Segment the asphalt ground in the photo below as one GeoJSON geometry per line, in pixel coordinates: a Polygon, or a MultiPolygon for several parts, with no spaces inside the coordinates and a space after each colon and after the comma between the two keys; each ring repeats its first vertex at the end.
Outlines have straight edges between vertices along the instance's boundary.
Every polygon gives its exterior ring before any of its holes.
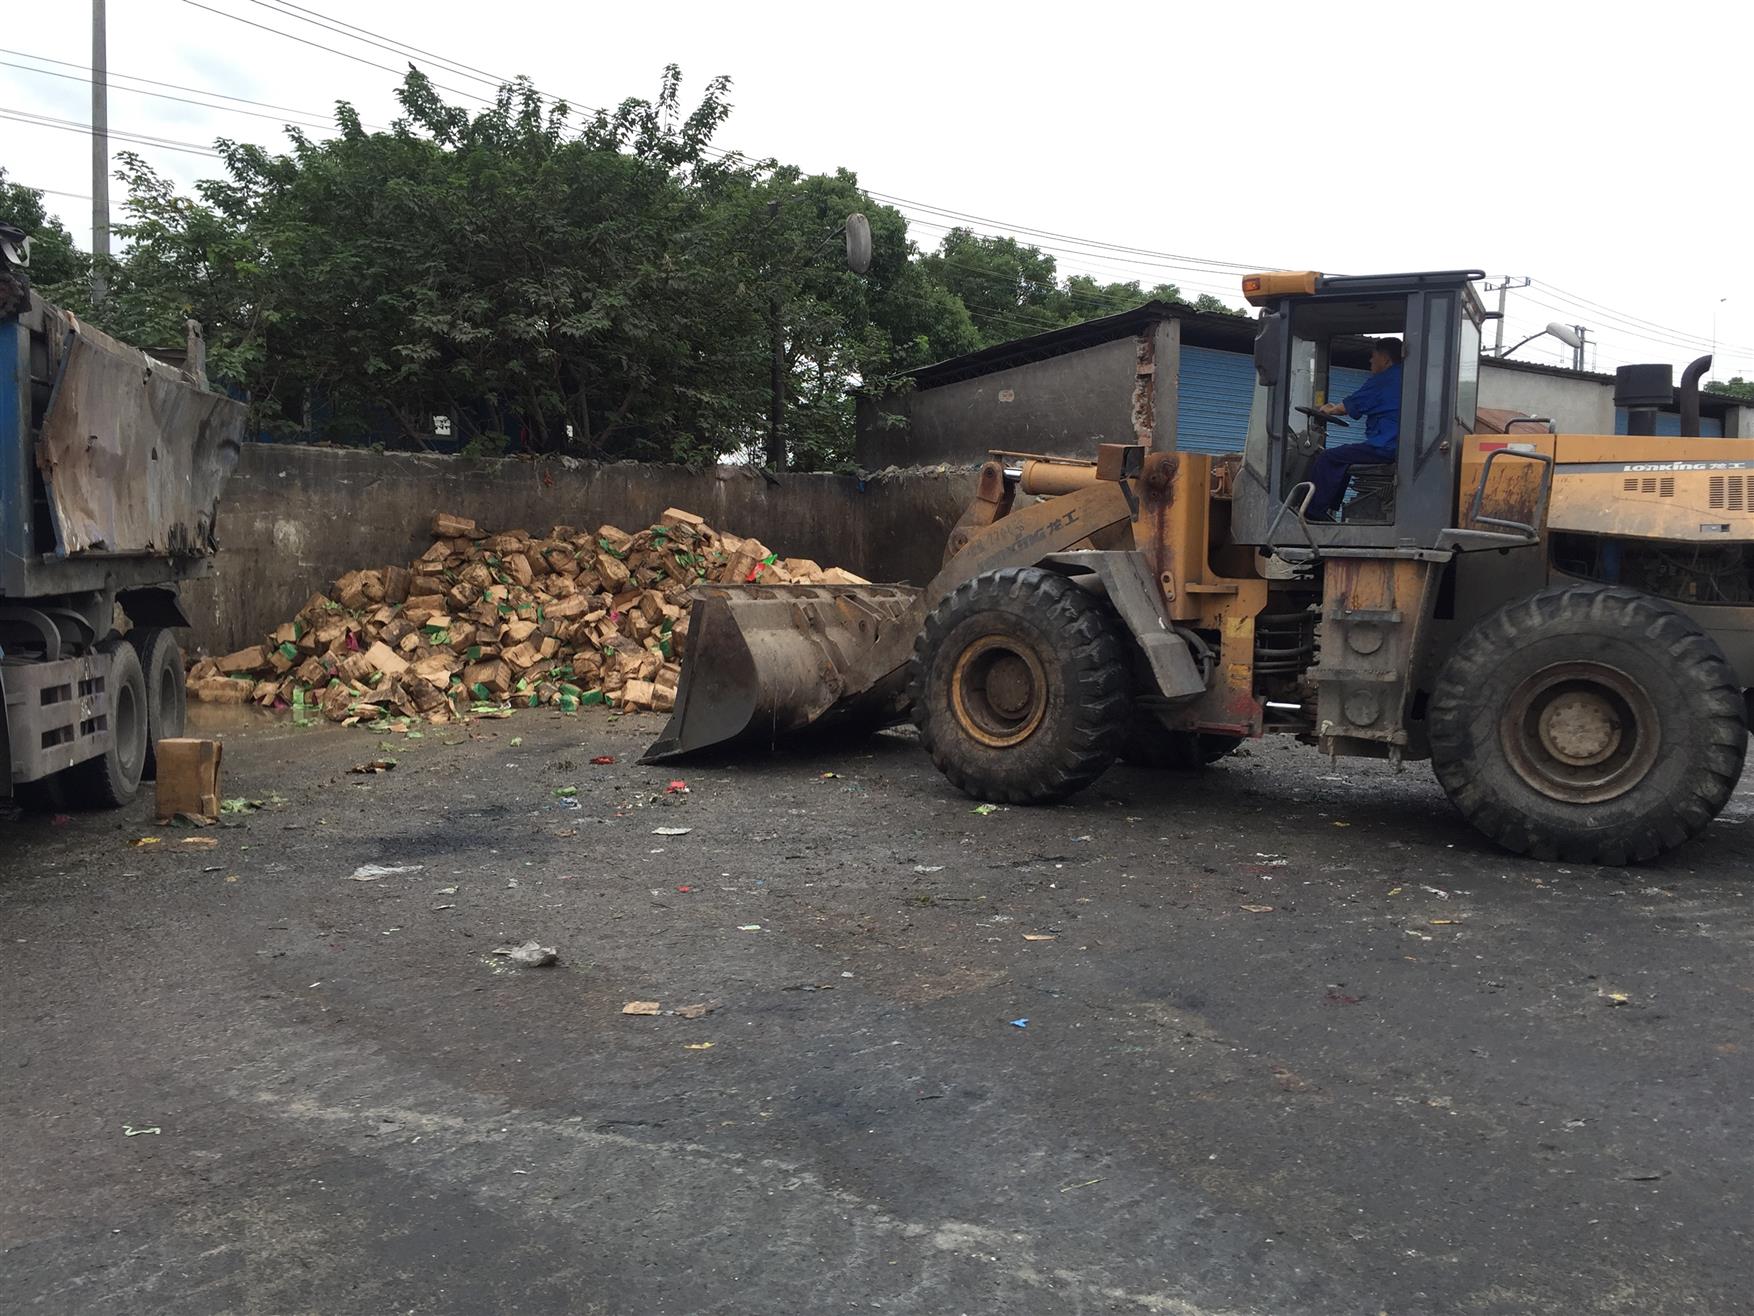
{"type": "Polygon", "coordinates": [[[0,1286],[8,1312],[823,1313],[1740,1313],[1750,1310],[1754,1142],[1749,783],[1704,837],[1657,865],[1602,871],[1526,862],[1493,850],[1452,812],[1423,765],[1332,762],[1293,744],[1256,745],[1197,775],[1117,769],[1068,806],[974,812],[904,733],[784,755],[645,769],[633,761],[660,721],[585,710],[429,730],[419,739],[239,718],[223,726],[226,796],[263,802],[207,830],[152,826],[149,794],[126,811],[0,821],[0,1286]],[[515,968],[494,949],[533,940],[559,951],[554,967],[515,968]],[[353,881],[366,863],[416,870],[353,881]],[[383,756],[393,771],[348,772],[383,756]]]}

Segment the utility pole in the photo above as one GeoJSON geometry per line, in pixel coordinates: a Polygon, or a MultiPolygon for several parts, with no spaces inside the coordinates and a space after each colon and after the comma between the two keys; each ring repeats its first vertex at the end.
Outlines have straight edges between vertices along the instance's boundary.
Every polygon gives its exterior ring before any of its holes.
{"type": "Polygon", "coordinates": [[[1578,344],[1574,349],[1574,370],[1581,373],[1586,370],[1586,350],[1588,346],[1588,331],[1586,327],[1581,325],[1572,325],[1571,328],[1577,333],[1579,340],[1578,344]]]}
{"type": "Polygon", "coordinates": [[[107,106],[107,56],[105,0],[92,0],[92,106],[91,110],[92,218],[91,251],[92,256],[91,289],[94,306],[101,305],[108,295],[104,267],[110,254],[110,217],[108,187],[110,169],[107,106]]]}
{"type": "Polygon", "coordinates": [[[767,217],[770,228],[770,258],[768,268],[769,293],[767,311],[770,357],[770,411],[766,450],[767,465],[777,474],[786,471],[786,449],[784,433],[784,414],[786,383],[786,372],[779,262],[777,241],[775,237],[781,207],[778,199],[767,202],[767,217]]]}
{"type": "Polygon", "coordinates": [[[1484,289],[1489,292],[1496,290],[1498,294],[1497,314],[1492,354],[1495,358],[1504,354],[1504,326],[1508,291],[1530,286],[1532,280],[1525,276],[1514,282],[1512,276],[1505,275],[1496,285],[1490,282],[1484,283],[1484,289]]]}

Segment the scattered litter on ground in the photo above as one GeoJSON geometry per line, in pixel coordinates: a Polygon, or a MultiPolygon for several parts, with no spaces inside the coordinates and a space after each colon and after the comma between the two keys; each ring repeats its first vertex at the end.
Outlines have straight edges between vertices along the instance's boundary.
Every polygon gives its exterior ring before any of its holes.
{"type": "Polygon", "coordinates": [[[1010,1026],[1022,1029],[1028,1028],[1029,1020],[1028,1016],[1010,1021],[1010,1026]]]}
{"type": "Polygon", "coordinates": [[[1602,991],[1598,993],[1610,1007],[1624,1005],[1630,1002],[1629,994],[1615,991],[1602,991]]]}
{"type": "Polygon", "coordinates": [[[133,847],[144,847],[160,844],[162,838],[155,836],[143,836],[129,841],[128,844],[133,847]]]}
{"type": "MultiPolygon", "coordinates": [[[[509,746],[515,748],[521,746],[523,742],[522,737],[513,737],[509,742],[509,746]]],[[[412,735],[419,733],[410,733],[412,735]]]]}
{"type": "Polygon", "coordinates": [[[684,1049],[697,1050],[713,1049],[715,1043],[708,1041],[691,1044],[685,1044],[684,1049]]]}
{"type": "Polygon", "coordinates": [[[998,811],[999,806],[991,803],[983,803],[972,808],[971,812],[978,815],[985,816],[990,815],[998,811]]]}
{"type": "Polygon", "coordinates": [[[1443,889],[1428,885],[1422,885],[1420,889],[1437,896],[1438,898],[1446,900],[1450,898],[1450,893],[1443,889]]]}
{"type": "Polygon", "coordinates": [[[545,947],[532,940],[517,946],[503,946],[494,949],[493,954],[504,957],[517,966],[528,968],[551,966],[558,961],[558,951],[552,947],[545,947]]]}
{"type": "Polygon", "coordinates": [[[162,1135],[162,1128],[158,1126],[149,1126],[137,1128],[129,1124],[123,1124],[124,1137],[132,1137],[146,1135],[162,1135]]]}
{"type": "Polygon", "coordinates": [[[661,1003],[656,1001],[630,1000],[621,1009],[622,1015],[639,1016],[657,1016],[661,1011],[661,1003]]]}
{"type": "Polygon", "coordinates": [[[738,926],[737,930],[749,932],[758,931],[762,930],[762,925],[758,924],[747,924],[738,926]]]}
{"type": "Polygon", "coordinates": [[[652,829],[652,835],[667,836],[672,837],[686,835],[692,832],[693,827],[659,827],[652,829]]]}
{"type": "Polygon", "coordinates": [[[1057,934],[1047,934],[1035,933],[1033,934],[1023,934],[1023,940],[1033,942],[1047,942],[1057,940],[1057,934]]]}
{"type": "Polygon", "coordinates": [[[1244,904],[1239,906],[1242,910],[1253,913],[1275,912],[1275,906],[1260,904],[1244,904]]]}
{"type": "Polygon", "coordinates": [[[1390,897],[1400,895],[1404,888],[1400,886],[1397,886],[1390,889],[1386,894],[1390,897]]]}
{"type": "Polygon", "coordinates": [[[694,889],[691,885],[678,885],[674,888],[676,892],[685,894],[692,893],[694,889]]]}
{"type": "Polygon", "coordinates": [[[600,766],[613,765],[616,761],[614,755],[599,755],[591,758],[590,764],[600,766]]]}
{"type": "Polygon", "coordinates": [[[929,874],[938,872],[943,870],[944,865],[915,865],[912,871],[917,874],[929,874]]]}
{"type": "Polygon", "coordinates": [[[1095,1185],[1103,1181],[1100,1177],[1077,1183],[1067,1185],[1059,1189],[1060,1194],[1095,1185]]]}
{"type": "Polygon", "coordinates": [[[688,794],[690,789],[685,781],[679,779],[673,780],[665,787],[665,794],[688,794]]]}
{"type": "Polygon", "coordinates": [[[1622,1180],[1640,1182],[1656,1181],[1666,1176],[1666,1171],[1658,1169],[1633,1169],[1622,1173],[1618,1177],[1622,1180]]]}
{"type": "Polygon", "coordinates": [[[579,789],[575,786],[570,786],[556,787],[553,792],[556,797],[566,799],[576,797],[579,789]]]}
{"type": "Polygon", "coordinates": [[[714,1006],[708,1003],[697,1003],[679,1007],[673,1012],[676,1016],[683,1019],[692,1020],[702,1018],[713,1010],[714,1006]]]}
{"type": "Polygon", "coordinates": [[[372,775],[392,771],[397,765],[397,760],[388,758],[380,758],[362,764],[356,765],[348,770],[351,775],[372,775]]]}
{"type": "Polygon", "coordinates": [[[436,889],[432,894],[441,895],[452,895],[457,893],[458,887],[456,885],[436,889]]]}
{"type": "Polygon", "coordinates": [[[421,871],[424,865],[388,866],[368,863],[360,866],[349,875],[348,880],[363,881],[371,881],[385,877],[421,871]]]}
{"type": "Polygon", "coordinates": [[[566,809],[580,809],[583,807],[580,801],[574,796],[569,795],[567,796],[561,796],[557,801],[557,806],[566,809]]]}
{"type": "Polygon", "coordinates": [[[220,811],[222,815],[239,814],[263,809],[272,804],[279,804],[287,802],[279,795],[272,795],[264,799],[252,799],[240,797],[221,800],[220,811]]]}
{"type": "Polygon", "coordinates": [[[1359,1004],[1364,998],[1347,994],[1330,988],[1326,993],[1324,999],[1328,1004],[1344,1006],[1351,1006],[1359,1004]]]}
{"type": "Polygon", "coordinates": [[[187,837],[180,840],[179,845],[183,847],[200,848],[208,848],[217,847],[218,839],[210,837],[187,837]]]}

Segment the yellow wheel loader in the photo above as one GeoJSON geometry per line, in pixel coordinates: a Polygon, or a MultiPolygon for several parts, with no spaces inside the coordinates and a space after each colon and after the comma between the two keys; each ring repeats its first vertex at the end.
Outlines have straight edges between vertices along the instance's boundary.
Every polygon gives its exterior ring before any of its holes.
{"type": "MultiPolygon", "coordinates": [[[[1476,402],[1483,309],[1474,290],[1478,270],[1357,277],[1278,273],[1248,276],[1243,292],[1261,310],[1254,356],[1259,386],[1242,452],[1223,457],[1103,443],[1088,463],[995,452],[927,587],[707,587],[696,600],[676,713],[648,761],[734,740],[767,742],[810,727],[877,727],[912,715],[931,759],[957,788],[979,799],[1024,804],[1055,802],[1091,783],[1116,761],[1198,768],[1249,737],[1286,732],[1331,754],[1431,760],[1444,791],[1472,824],[1508,849],[1542,858],[1613,864],[1650,859],[1700,832],[1727,802],[1743,768],[1754,646],[1754,440],[1558,435],[1538,417],[1481,432],[1476,402]],[[1372,341],[1393,336],[1403,352],[1398,443],[1390,457],[1346,468],[1347,497],[1329,519],[1310,514],[1319,455],[1347,438],[1329,404],[1329,370],[1363,365],[1372,341]]],[[[1682,386],[1683,428],[1697,430],[1697,368],[1682,386]]],[[[1659,381],[1640,376],[1651,406],[1668,402],[1659,381]]]]}

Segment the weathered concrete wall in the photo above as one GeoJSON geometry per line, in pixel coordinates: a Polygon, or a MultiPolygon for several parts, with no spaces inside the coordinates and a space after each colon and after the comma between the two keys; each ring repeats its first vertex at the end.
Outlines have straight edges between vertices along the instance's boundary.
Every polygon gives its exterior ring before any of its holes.
{"type": "Polygon", "coordinates": [[[1586,377],[1548,375],[1502,367],[1483,359],[1481,365],[1478,406],[1510,409],[1553,419],[1561,433],[1592,434],[1614,434],[1615,420],[1612,386],[1586,377]]]}
{"type": "Polygon", "coordinates": [[[879,581],[923,582],[936,572],[949,530],[973,496],[974,474],[968,470],[926,470],[870,479],[824,474],[787,475],[776,484],[745,468],[720,467],[697,472],[674,466],[485,460],[248,443],[221,503],[218,532],[221,548],[214,575],[183,587],[184,606],[194,624],[187,645],[215,653],[246,646],[292,615],[307,597],[350,569],[407,563],[430,544],[430,518],[439,510],[473,518],[486,528],[543,531],[558,523],[590,528],[608,522],[633,531],[651,523],[669,505],[692,510],[727,532],[756,537],[783,555],[809,557],[879,581]]]}

